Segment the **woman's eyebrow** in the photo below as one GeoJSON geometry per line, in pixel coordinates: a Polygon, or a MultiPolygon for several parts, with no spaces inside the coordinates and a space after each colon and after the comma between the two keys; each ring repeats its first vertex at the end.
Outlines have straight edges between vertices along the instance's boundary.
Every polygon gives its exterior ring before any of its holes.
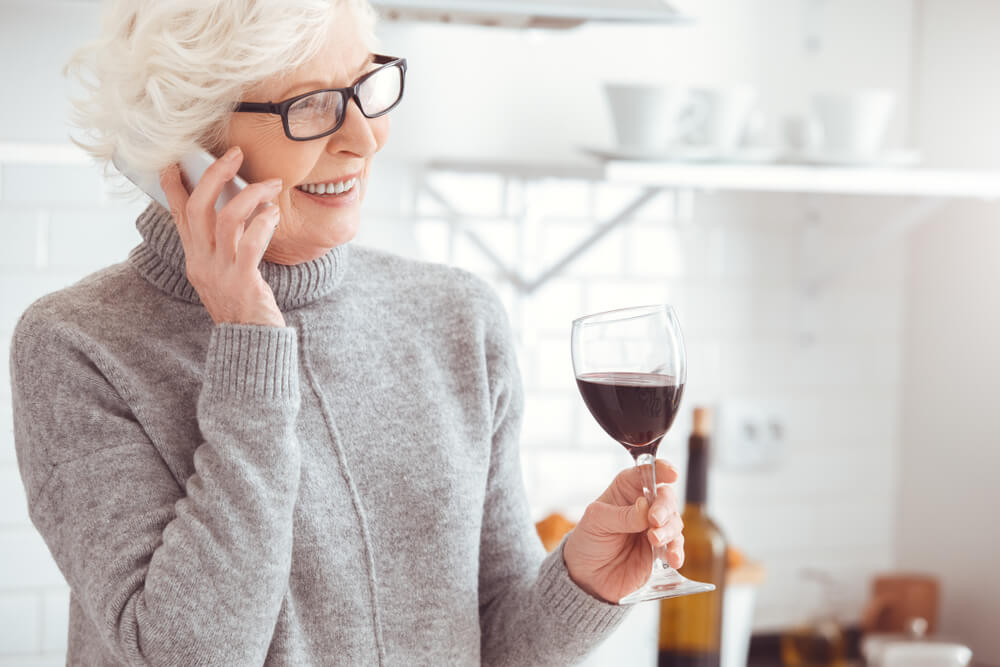
{"type": "MultiPolygon", "coordinates": [[[[324,89],[330,87],[326,81],[313,80],[296,84],[285,90],[281,95],[277,96],[277,100],[283,100],[293,96],[292,91],[300,90],[306,92],[313,90],[324,89]]],[[[352,79],[352,83],[358,78],[364,74],[366,69],[374,62],[374,54],[369,54],[362,63],[355,71],[357,76],[352,79]]]]}

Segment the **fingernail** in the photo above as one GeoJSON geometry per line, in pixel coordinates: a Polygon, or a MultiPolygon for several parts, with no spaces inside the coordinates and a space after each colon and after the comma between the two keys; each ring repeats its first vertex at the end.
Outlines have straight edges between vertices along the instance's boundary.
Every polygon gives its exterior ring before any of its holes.
{"type": "Polygon", "coordinates": [[[224,156],[225,161],[235,161],[239,157],[242,152],[240,146],[233,146],[228,150],[224,156]]]}
{"type": "Polygon", "coordinates": [[[269,189],[276,190],[282,188],[282,179],[279,178],[270,179],[265,182],[265,186],[269,189]]]}
{"type": "Polygon", "coordinates": [[[666,521],[668,516],[666,510],[661,507],[654,510],[652,514],[654,522],[659,526],[664,525],[666,521]]]}

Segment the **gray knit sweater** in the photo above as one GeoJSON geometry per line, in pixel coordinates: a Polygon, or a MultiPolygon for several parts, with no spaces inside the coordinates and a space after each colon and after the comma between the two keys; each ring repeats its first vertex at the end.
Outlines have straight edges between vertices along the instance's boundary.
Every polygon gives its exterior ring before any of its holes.
{"type": "Polygon", "coordinates": [[[123,261],[33,303],[18,321],[10,352],[16,449],[31,516],[72,589],[68,657],[70,664],[237,665],[501,665],[571,664],[602,639],[627,610],[592,598],[569,579],[560,548],[546,558],[533,529],[520,475],[517,443],[523,395],[506,317],[490,288],[464,271],[400,258],[354,245],[337,247],[319,259],[292,266],[260,264],[289,326],[214,324],[185,275],[183,248],[169,213],[154,203],[136,222],[144,241],[123,261]]]}

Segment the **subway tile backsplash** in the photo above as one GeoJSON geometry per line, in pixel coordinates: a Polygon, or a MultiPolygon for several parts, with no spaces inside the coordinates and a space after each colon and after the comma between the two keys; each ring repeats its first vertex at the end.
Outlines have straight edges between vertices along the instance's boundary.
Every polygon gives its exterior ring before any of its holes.
{"type": "MultiPolygon", "coordinates": [[[[432,174],[429,181],[458,211],[475,217],[457,225],[435,200],[416,190],[418,181],[406,166],[389,164],[375,172],[358,241],[427,260],[452,263],[479,274],[496,286],[514,327],[526,393],[522,449],[524,478],[536,519],[556,510],[576,517],[631,459],[595,425],[576,392],[569,355],[570,320],[585,313],[662,300],[677,306],[689,352],[689,380],[682,413],[660,451],[683,469],[691,407],[751,399],[779,417],[784,431],[780,457],[765,469],[714,469],[710,504],[731,541],[768,569],[758,600],[757,628],[776,628],[798,621],[806,603],[798,570],[804,565],[825,569],[842,584],[840,606],[849,619],[859,612],[866,575],[890,565],[890,533],[894,507],[903,279],[903,247],[884,248],[810,297],[803,289],[813,271],[852,252],[891,209],[891,201],[868,208],[859,200],[784,195],[660,193],[629,222],[618,227],[533,293],[521,295],[462,229],[478,234],[509,270],[531,281],[636,196],[632,188],[554,179],[521,184],[486,175],[432,174]]],[[[5,351],[0,357],[0,605],[0,665],[6,654],[59,664],[65,646],[67,589],[26,515],[13,449],[6,349],[15,320],[32,301],[110,263],[121,261],[139,240],[133,221],[144,204],[110,197],[98,170],[86,165],[0,164],[0,337],[5,351]]]]}

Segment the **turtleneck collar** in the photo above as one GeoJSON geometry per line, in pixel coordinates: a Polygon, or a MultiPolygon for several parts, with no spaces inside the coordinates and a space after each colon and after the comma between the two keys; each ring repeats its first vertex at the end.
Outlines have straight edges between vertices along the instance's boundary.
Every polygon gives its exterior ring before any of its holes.
{"type": "MultiPolygon", "coordinates": [[[[129,262],[151,283],[168,294],[192,303],[201,303],[200,298],[186,276],[184,248],[172,217],[168,211],[154,201],[136,220],[136,227],[144,240],[129,253],[129,262]]],[[[286,265],[263,261],[259,265],[262,277],[272,288],[278,307],[283,311],[303,306],[332,292],[342,280],[347,261],[347,245],[341,245],[333,248],[321,257],[295,265],[286,265]]]]}

